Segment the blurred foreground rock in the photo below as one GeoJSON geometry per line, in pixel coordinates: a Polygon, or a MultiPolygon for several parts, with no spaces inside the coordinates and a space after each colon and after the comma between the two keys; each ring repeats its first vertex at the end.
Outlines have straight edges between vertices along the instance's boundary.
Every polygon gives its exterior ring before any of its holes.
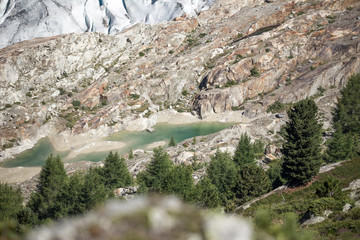
{"type": "Polygon", "coordinates": [[[240,218],[219,214],[211,213],[198,209],[193,206],[183,204],[180,200],[170,197],[153,197],[151,198],[137,198],[131,201],[111,201],[101,208],[85,215],[57,222],[51,225],[42,227],[39,229],[30,233],[26,239],[31,240],[35,240],[55,239],[59,240],[84,239],[88,240],[95,239],[154,239],[158,240],[163,239],[215,240],[219,239],[234,240],[241,240],[252,239],[252,234],[253,230],[251,224],[245,220],[240,218]]]}

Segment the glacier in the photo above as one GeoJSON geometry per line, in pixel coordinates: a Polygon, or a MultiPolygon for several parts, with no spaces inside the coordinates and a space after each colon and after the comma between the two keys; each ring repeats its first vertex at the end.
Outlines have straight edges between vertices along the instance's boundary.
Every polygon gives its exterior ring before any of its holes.
{"type": "Polygon", "coordinates": [[[70,33],[97,32],[112,34],[117,33],[128,27],[140,22],[152,24],[170,20],[183,14],[194,16],[200,12],[208,9],[216,0],[0,0],[0,48],[22,41],[39,37],[47,37],[57,35],[70,33]]]}

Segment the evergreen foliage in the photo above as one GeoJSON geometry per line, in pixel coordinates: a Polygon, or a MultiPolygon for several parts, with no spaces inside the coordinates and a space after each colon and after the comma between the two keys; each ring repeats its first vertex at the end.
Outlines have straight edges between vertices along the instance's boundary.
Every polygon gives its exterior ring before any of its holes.
{"type": "Polygon", "coordinates": [[[270,188],[270,182],[265,172],[261,167],[254,165],[244,165],[238,173],[237,178],[235,189],[236,198],[241,202],[247,201],[254,197],[259,196],[267,192],[270,188]]]}
{"type": "Polygon", "coordinates": [[[360,74],[350,77],[347,84],[341,91],[341,96],[338,100],[336,107],[333,113],[333,120],[335,124],[338,123],[341,130],[344,134],[350,133],[359,136],[360,134],[360,93],[359,95],[360,89],[360,74]]]}
{"type": "Polygon", "coordinates": [[[29,201],[27,206],[34,212],[38,215],[39,220],[43,220],[56,217],[54,210],[54,204],[56,200],[56,196],[65,185],[67,177],[64,165],[59,156],[54,157],[52,154],[47,159],[44,165],[41,170],[36,192],[32,194],[29,201]]]}
{"type": "Polygon", "coordinates": [[[286,133],[283,136],[285,140],[282,151],[283,155],[282,173],[283,177],[287,180],[290,185],[303,185],[310,181],[318,173],[321,163],[321,149],[320,149],[322,125],[319,123],[317,113],[318,108],[312,99],[306,99],[298,102],[290,109],[287,112],[289,119],[284,128],[286,133]]]}
{"type": "Polygon", "coordinates": [[[176,166],[175,166],[170,170],[164,181],[164,186],[162,190],[162,192],[176,195],[181,198],[186,200],[190,200],[192,192],[194,189],[194,185],[192,175],[192,170],[190,166],[187,166],[183,164],[180,165],[176,166]]]}
{"type": "Polygon", "coordinates": [[[84,178],[84,184],[83,184],[80,196],[80,203],[82,204],[82,208],[85,212],[92,209],[98,205],[102,203],[108,198],[113,197],[113,193],[112,190],[110,190],[104,185],[102,177],[99,175],[99,171],[95,168],[91,168],[84,178]]]}
{"type": "Polygon", "coordinates": [[[196,202],[201,206],[207,207],[210,208],[215,208],[221,205],[221,201],[220,194],[216,186],[212,184],[211,180],[207,177],[204,177],[196,186],[196,193],[197,197],[196,198],[196,202]]]}
{"type": "Polygon", "coordinates": [[[328,162],[333,162],[358,157],[360,154],[360,143],[359,145],[360,128],[360,73],[349,78],[347,85],[341,90],[341,95],[338,100],[336,107],[333,112],[333,127],[335,131],[333,137],[327,141],[328,150],[325,155],[325,160],[328,162]]]}
{"type": "Polygon", "coordinates": [[[128,157],[129,159],[133,159],[134,157],[133,151],[134,150],[130,149],[128,157]]]}
{"type": "Polygon", "coordinates": [[[339,199],[343,197],[343,193],[339,185],[340,181],[337,179],[330,176],[320,183],[316,189],[316,191],[315,193],[318,197],[323,198],[325,197],[330,198],[334,198],[339,199]]]}
{"type": "Polygon", "coordinates": [[[170,141],[169,144],[170,147],[175,147],[176,145],[176,143],[174,137],[172,136],[170,141]]]}
{"type": "Polygon", "coordinates": [[[220,194],[223,205],[226,205],[226,202],[230,200],[234,197],[233,189],[235,185],[236,175],[236,165],[232,159],[229,153],[226,152],[224,153],[218,150],[215,155],[212,159],[207,169],[207,174],[213,185],[216,186],[220,194]]]}
{"type": "Polygon", "coordinates": [[[138,174],[138,179],[140,186],[140,192],[145,192],[150,191],[161,192],[164,188],[165,179],[173,167],[172,161],[171,161],[169,156],[166,151],[160,147],[153,150],[153,155],[152,159],[145,172],[139,175],[138,174]]]}
{"type": "Polygon", "coordinates": [[[0,183],[0,222],[7,221],[11,219],[15,219],[17,214],[22,208],[22,203],[23,199],[21,193],[19,189],[15,190],[9,185],[6,183],[0,183]]]}
{"type": "Polygon", "coordinates": [[[330,163],[353,158],[358,157],[357,148],[357,144],[358,140],[356,136],[351,134],[345,134],[341,131],[339,127],[335,129],[335,131],[332,138],[331,138],[326,142],[327,150],[324,155],[324,158],[326,162],[330,163]]]}
{"type": "Polygon", "coordinates": [[[82,190],[84,183],[84,174],[76,173],[70,177],[65,185],[59,192],[56,197],[54,204],[55,204],[54,208],[55,218],[60,218],[65,216],[78,214],[84,212],[85,210],[82,203],[80,198],[82,190]]]}
{"type": "Polygon", "coordinates": [[[271,163],[268,170],[266,171],[266,175],[267,175],[271,184],[272,189],[274,189],[278,187],[283,185],[285,182],[285,181],[281,176],[281,163],[280,161],[276,161],[271,163]]]}
{"type": "Polygon", "coordinates": [[[237,165],[240,168],[248,164],[255,164],[255,155],[253,145],[251,144],[251,140],[249,136],[246,134],[242,134],[240,138],[239,142],[234,155],[233,159],[237,165]]]}
{"type": "Polygon", "coordinates": [[[131,176],[125,163],[125,159],[119,156],[117,152],[116,151],[114,155],[111,151],[106,158],[105,160],[103,169],[100,170],[100,174],[101,174],[105,183],[105,186],[111,189],[117,188],[124,187],[131,185],[133,180],[131,176]]]}

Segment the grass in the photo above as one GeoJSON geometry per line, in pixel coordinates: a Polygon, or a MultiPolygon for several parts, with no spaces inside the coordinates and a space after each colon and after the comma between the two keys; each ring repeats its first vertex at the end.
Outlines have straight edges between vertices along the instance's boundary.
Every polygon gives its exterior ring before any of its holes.
{"type": "MultiPolygon", "coordinates": [[[[300,219],[305,217],[310,206],[316,201],[327,200],[323,198],[319,198],[315,193],[317,187],[330,176],[339,180],[339,187],[342,188],[348,187],[351,182],[360,178],[360,159],[355,159],[343,162],[341,165],[330,171],[318,175],[313,183],[306,186],[275,193],[255,203],[241,214],[248,216],[254,216],[256,211],[260,209],[268,209],[272,218],[278,221],[284,217],[288,212],[294,212],[300,219]]],[[[347,193],[346,192],[342,200],[337,201],[337,206],[331,209],[334,213],[329,216],[328,220],[321,223],[313,225],[308,228],[317,232],[316,239],[343,239],[338,237],[345,231],[352,236],[359,236],[360,232],[360,212],[359,208],[355,208],[346,213],[342,213],[342,206],[347,202],[351,201],[346,197],[347,193]]]]}

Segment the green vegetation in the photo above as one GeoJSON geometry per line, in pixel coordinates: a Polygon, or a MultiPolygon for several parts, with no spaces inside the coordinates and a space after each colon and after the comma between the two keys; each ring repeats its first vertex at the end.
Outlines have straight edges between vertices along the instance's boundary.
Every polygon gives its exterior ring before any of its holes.
{"type": "Polygon", "coordinates": [[[111,151],[108,156],[106,158],[104,162],[104,167],[100,169],[99,168],[99,172],[100,176],[102,176],[105,186],[110,189],[118,188],[123,187],[121,188],[128,186],[132,184],[132,178],[125,164],[125,159],[119,156],[117,152],[116,151],[114,155],[111,151]]]}
{"type": "Polygon", "coordinates": [[[16,217],[18,212],[22,209],[22,203],[23,199],[21,193],[19,189],[15,190],[12,187],[5,183],[0,183],[0,222],[8,221],[16,217]]]}
{"type": "Polygon", "coordinates": [[[246,134],[242,134],[241,136],[234,155],[233,159],[234,161],[240,169],[244,166],[247,165],[255,165],[255,152],[253,146],[250,141],[250,137],[246,134]]]}
{"type": "Polygon", "coordinates": [[[260,74],[259,71],[257,67],[254,67],[250,70],[251,76],[257,77],[261,75],[260,74]]]}
{"type": "Polygon", "coordinates": [[[269,114],[270,112],[274,114],[274,113],[278,113],[283,111],[289,108],[292,104],[293,103],[285,103],[285,104],[278,101],[275,101],[274,103],[268,106],[267,111],[269,114]]]}
{"type": "MultiPolygon", "coordinates": [[[[355,239],[360,233],[360,229],[357,227],[360,223],[360,212],[359,208],[353,208],[347,213],[342,212],[343,206],[347,203],[353,204],[353,200],[348,198],[348,192],[341,191],[341,189],[348,186],[350,182],[360,178],[360,159],[354,159],[343,163],[331,171],[318,175],[316,181],[307,187],[283,191],[275,193],[255,203],[249,208],[242,212],[246,216],[256,216],[259,214],[266,215],[269,221],[273,223],[278,223],[283,221],[289,213],[296,215],[296,223],[302,223],[311,217],[318,214],[322,215],[325,210],[330,210],[334,212],[324,222],[306,227],[307,230],[311,230],[313,233],[312,239],[355,239]],[[345,238],[341,236],[345,233],[351,237],[345,238]]],[[[272,223],[270,226],[275,227],[272,223]]]]}
{"type": "Polygon", "coordinates": [[[319,122],[317,114],[318,109],[314,101],[310,99],[306,99],[298,102],[290,109],[287,112],[289,119],[284,128],[285,131],[283,137],[285,140],[282,151],[283,155],[282,175],[287,180],[290,185],[303,185],[310,181],[318,173],[321,163],[320,147],[322,126],[319,122]]]}
{"type": "Polygon", "coordinates": [[[129,159],[133,159],[134,157],[133,151],[134,150],[130,149],[128,156],[129,159]]]}
{"type": "Polygon", "coordinates": [[[336,107],[333,111],[333,127],[335,131],[332,138],[328,140],[326,144],[328,148],[325,155],[325,160],[328,162],[335,162],[341,160],[358,157],[360,153],[360,145],[359,141],[360,131],[360,97],[359,93],[360,89],[360,73],[349,78],[348,83],[341,91],[341,95],[337,102],[336,107]]]}
{"type": "Polygon", "coordinates": [[[221,201],[223,206],[225,206],[233,200],[234,196],[234,191],[236,175],[237,171],[235,162],[232,159],[229,153],[224,153],[218,150],[212,159],[207,169],[207,174],[210,179],[212,183],[218,190],[220,194],[221,201]]]}
{"type": "Polygon", "coordinates": [[[170,140],[169,145],[171,147],[175,147],[176,145],[174,137],[172,136],[170,140]]]}
{"type": "Polygon", "coordinates": [[[185,88],[182,92],[183,97],[184,96],[187,96],[189,94],[187,90],[185,88]]]}
{"type": "Polygon", "coordinates": [[[77,100],[73,100],[72,103],[72,104],[75,108],[80,106],[81,104],[81,102],[77,100]]]}

